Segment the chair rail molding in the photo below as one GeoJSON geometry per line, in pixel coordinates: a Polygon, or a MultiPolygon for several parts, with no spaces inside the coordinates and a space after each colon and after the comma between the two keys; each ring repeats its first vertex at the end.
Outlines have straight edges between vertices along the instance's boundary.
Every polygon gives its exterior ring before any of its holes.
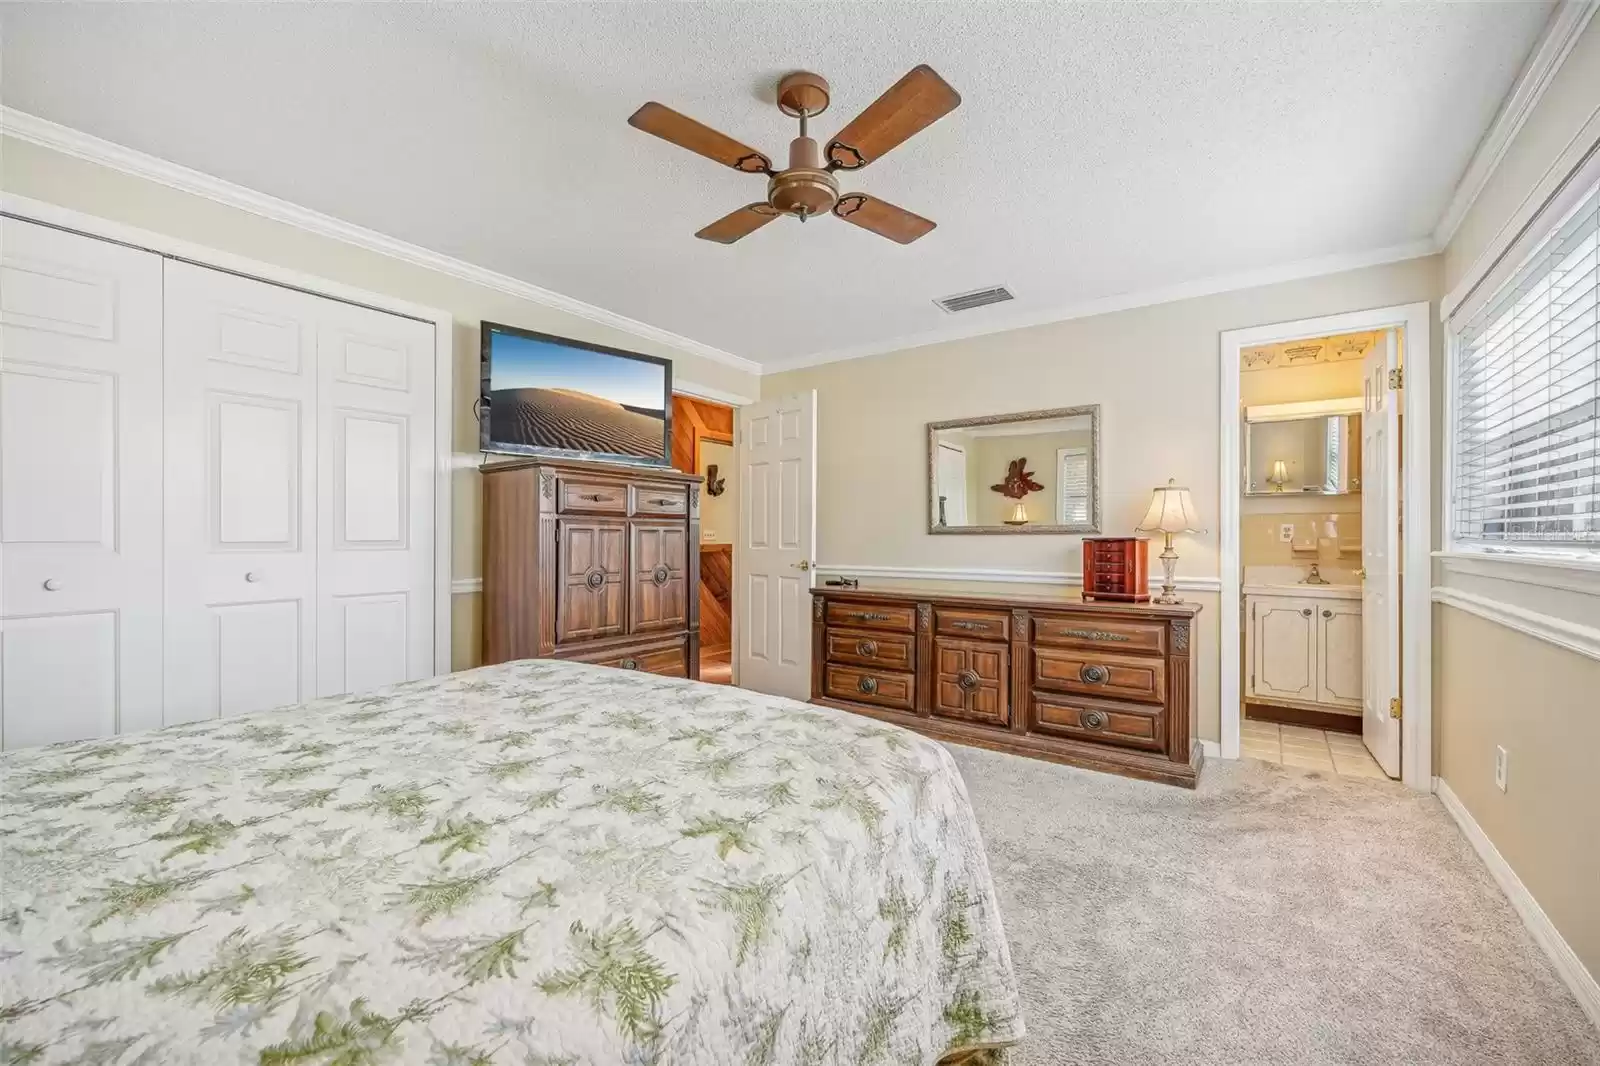
{"type": "Polygon", "coordinates": [[[1443,778],[1435,778],[1433,783],[1436,796],[1483,861],[1535,941],[1552,962],[1557,972],[1592,1023],[1600,1029],[1600,984],[1587,969],[1481,826],[1443,778]]]}
{"type": "Polygon", "coordinates": [[[1432,591],[1432,601],[1458,609],[1595,660],[1600,660],[1600,629],[1563,619],[1550,614],[1529,609],[1474,592],[1447,586],[1435,586],[1432,591]]]}
{"type": "Polygon", "coordinates": [[[758,376],[762,365],[721,349],[498,272],[406,242],[293,203],[9,107],[0,107],[0,133],[287,225],[570,314],[758,376]]]}

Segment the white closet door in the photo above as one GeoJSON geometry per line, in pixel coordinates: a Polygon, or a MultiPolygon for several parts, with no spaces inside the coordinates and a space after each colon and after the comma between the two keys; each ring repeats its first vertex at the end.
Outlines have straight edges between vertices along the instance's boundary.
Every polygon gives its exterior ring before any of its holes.
{"type": "Polygon", "coordinates": [[[166,262],[166,583],[168,624],[165,661],[168,722],[189,721],[302,702],[316,695],[316,506],[317,448],[316,299],[292,290],[180,262],[166,262]]]}
{"type": "Polygon", "coordinates": [[[0,221],[0,345],[0,606],[0,745],[8,749],[129,732],[161,724],[161,260],[153,254],[8,218],[0,221]]]}
{"type": "Polygon", "coordinates": [[[318,639],[317,694],[360,692],[433,674],[434,326],[424,323],[333,301],[321,301],[317,340],[318,375],[317,614],[318,639]]]}

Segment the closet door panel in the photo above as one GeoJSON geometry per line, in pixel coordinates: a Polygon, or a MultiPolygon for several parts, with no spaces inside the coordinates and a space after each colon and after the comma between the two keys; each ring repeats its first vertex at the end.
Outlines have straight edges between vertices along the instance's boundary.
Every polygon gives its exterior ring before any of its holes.
{"type": "Polygon", "coordinates": [[[236,714],[304,701],[315,695],[316,470],[317,438],[315,352],[317,298],[272,285],[171,260],[166,268],[166,462],[167,722],[236,714]]]}
{"type": "Polygon", "coordinates": [[[433,381],[434,337],[432,325],[326,300],[317,334],[319,465],[318,488],[318,694],[362,692],[433,673],[433,381]]]}
{"type": "Polygon", "coordinates": [[[7,749],[139,730],[161,724],[161,442],[162,376],[161,260],[153,254],[8,218],[0,221],[0,337],[5,359],[0,365],[0,717],[0,746],[7,749]]]}

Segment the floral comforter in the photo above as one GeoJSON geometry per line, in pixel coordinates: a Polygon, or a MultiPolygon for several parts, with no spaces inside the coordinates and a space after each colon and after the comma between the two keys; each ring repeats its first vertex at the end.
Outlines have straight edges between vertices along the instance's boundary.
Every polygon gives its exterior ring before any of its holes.
{"type": "Polygon", "coordinates": [[[1002,1048],[1023,1034],[1015,979],[974,817],[955,763],[938,744],[857,716],[739,690],[560,662],[526,661],[406,684],[382,692],[116,738],[0,755],[0,1063],[516,1066],[859,1064],[932,1064],[967,1049],[1002,1048]]]}

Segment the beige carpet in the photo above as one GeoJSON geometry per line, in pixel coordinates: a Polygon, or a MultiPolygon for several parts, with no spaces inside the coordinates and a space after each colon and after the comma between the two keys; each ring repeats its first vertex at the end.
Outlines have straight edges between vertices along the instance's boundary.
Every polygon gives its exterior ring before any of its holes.
{"type": "Polygon", "coordinates": [[[1436,800],[1388,782],[1340,778],[1252,761],[1211,762],[1196,793],[952,745],[980,819],[1023,992],[1029,1036],[1011,1066],[1218,1064],[1356,1064],[1556,1066],[1600,1065],[1600,1038],[1466,841],[1436,800]]]}

